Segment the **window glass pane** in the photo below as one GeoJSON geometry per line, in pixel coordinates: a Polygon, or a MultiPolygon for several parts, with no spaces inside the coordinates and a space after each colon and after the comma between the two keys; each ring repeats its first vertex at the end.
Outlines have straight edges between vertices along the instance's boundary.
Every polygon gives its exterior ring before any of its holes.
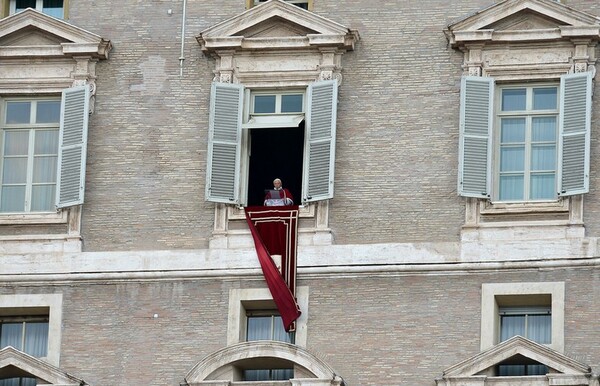
{"type": "Polygon", "coordinates": [[[285,331],[282,320],[281,316],[275,316],[273,319],[273,340],[289,343],[295,343],[295,335],[293,331],[289,333],[285,331]]]}
{"type": "Polygon", "coordinates": [[[254,100],[254,113],[275,113],[276,101],[276,95],[255,95],[254,100]]]}
{"type": "Polygon", "coordinates": [[[523,175],[512,175],[508,176],[500,176],[500,185],[499,200],[523,200],[524,179],[523,175]]]}
{"type": "Polygon", "coordinates": [[[531,163],[531,167],[532,171],[539,171],[541,170],[554,171],[556,167],[556,149],[555,145],[534,145],[532,148],[531,163]]]}
{"type": "Polygon", "coordinates": [[[21,131],[5,131],[4,140],[4,156],[19,156],[28,155],[29,131],[19,130],[21,131]]]}
{"type": "Polygon", "coordinates": [[[20,350],[22,349],[22,335],[23,323],[2,323],[0,331],[0,349],[10,346],[20,350]]]}
{"type": "Polygon", "coordinates": [[[553,110],[557,108],[557,87],[550,87],[548,88],[533,88],[533,110],[553,110]]]}
{"type": "Polygon", "coordinates": [[[295,112],[302,112],[303,108],[303,95],[299,94],[293,95],[282,95],[282,100],[281,111],[282,113],[295,112]]]}
{"type": "Polygon", "coordinates": [[[293,378],[293,369],[276,369],[272,370],[272,375],[271,380],[288,380],[292,378],[293,378]]]}
{"type": "Polygon", "coordinates": [[[527,365],[527,375],[544,375],[548,374],[549,370],[547,366],[545,365],[540,364],[538,365],[527,365]]]}
{"type": "Polygon", "coordinates": [[[526,122],[524,118],[503,118],[501,121],[501,143],[521,143],[525,141],[525,124],[526,122]]]}
{"type": "Polygon", "coordinates": [[[3,186],[1,191],[0,208],[0,212],[22,212],[25,210],[25,206],[24,202],[25,198],[25,186],[3,186]]]}
{"type": "Polygon", "coordinates": [[[61,101],[40,101],[37,103],[36,120],[37,123],[54,123],[58,124],[60,120],[60,109],[61,101]]]}
{"type": "Polygon", "coordinates": [[[30,123],[31,102],[7,102],[6,107],[6,124],[17,124],[30,123]]]}
{"type": "Polygon", "coordinates": [[[526,369],[525,365],[499,365],[498,368],[498,376],[522,376],[526,375],[526,369]]]}
{"type": "Polygon", "coordinates": [[[556,142],[556,117],[534,117],[532,120],[532,141],[537,142],[545,141],[550,142],[556,142]]]}
{"type": "Polygon", "coordinates": [[[518,335],[525,336],[525,315],[501,315],[501,326],[500,341],[504,341],[514,336],[518,335]]]}
{"type": "Polygon", "coordinates": [[[502,89],[502,111],[521,111],[526,109],[526,88],[522,88],[518,89],[502,89]]]}
{"type": "Polygon", "coordinates": [[[501,161],[500,172],[522,172],[524,169],[524,157],[525,151],[523,146],[506,146],[501,148],[501,161]]]}
{"type": "Polygon", "coordinates": [[[247,381],[266,381],[270,380],[270,371],[268,370],[244,370],[244,380],[247,381]]]}
{"type": "Polygon", "coordinates": [[[531,174],[531,188],[530,199],[534,200],[549,199],[555,199],[555,177],[554,173],[550,174],[531,174]]]}
{"type": "Polygon", "coordinates": [[[33,356],[38,357],[43,357],[47,355],[48,329],[48,322],[31,322],[25,324],[25,343],[24,352],[33,356]]]}
{"type": "Polygon", "coordinates": [[[253,316],[247,318],[247,341],[262,340],[271,340],[272,332],[271,326],[272,322],[272,316],[253,316]]]}
{"type": "Polygon", "coordinates": [[[22,11],[23,10],[27,8],[31,8],[35,9],[36,7],[36,0],[16,0],[16,12],[22,11]]]}
{"type": "Polygon", "coordinates": [[[43,0],[43,7],[42,12],[48,15],[58,18],[62,19],[63,17],[63,0],[43,0]]]}
{"type": "Polygon", "coordinates": [[[32,188],[31,207],[31,211],[35,211],[39,212],[44,211],[53,211],[55,207],[55,196],[56,184],[47,184],[45,185],[34,185],[32,188]]]}
{"type": "Polygon", "coordinates": [[[34,154],[39,155],[53,155],[58,153],[58,148],[59,134],[58,130],[37,130],[35,133],[35,139],[34,154]]]}
{"type": "Polygon", "coordinates": [[[57,158],[56,156],[44,156],[42,157],[37,157],[34,159],[33,176],[33,183],[52,183],[56,182],[57,158]]]}
{"type": "Polygon", "coordinates": [[[547,315],[528,315],[527,326],[527,338],[528,338],[538,343],[545,344],[551,344],[551,315],[545,314],[547,315]]]}
{"type": "Polygon", "coordinates": [[[27,163],[27,158],[21,157],[16,158],[5,158],[3,164],[2,184],[15,184],[26,183],[27,163]]]}

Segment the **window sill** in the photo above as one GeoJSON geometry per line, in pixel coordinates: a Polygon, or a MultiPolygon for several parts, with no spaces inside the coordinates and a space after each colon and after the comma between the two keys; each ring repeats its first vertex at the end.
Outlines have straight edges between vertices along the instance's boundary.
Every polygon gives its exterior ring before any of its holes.
{"type": "MultiPolygon", "coordinates": [[[[241,220],[245,219],[244,207],[227,205],[227,211],[228,219],[233,220],[241,220]]],[[[315,218],[315,210],[316,204],[308,204],[299,206],[299,218],[315,218]]]]}
{"type": "Polygon", "coordinates": [[[500,202],[495,203],[488,200],[479,200],[479,211],[481,215],[491,215],[514,214],[545,213],[569,212],[569,198],[561,198],[556,201],[536,202],[504,203],[500,202]]]}
{"type": "Polygon", "coordinates": [[[68,222],[68,211],[64,210],[59,210],[58,212],[38,213],[12,213],[0,214],[0,225],[24,225],[47,224],[63,224],[68,222]]]}

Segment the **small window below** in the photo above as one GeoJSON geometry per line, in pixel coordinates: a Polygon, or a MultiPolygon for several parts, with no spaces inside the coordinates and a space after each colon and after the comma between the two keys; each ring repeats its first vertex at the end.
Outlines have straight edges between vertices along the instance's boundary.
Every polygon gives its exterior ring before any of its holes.
{"type": "Polygon", "coordinates": [[[0,319],[0,349],[6,347],[11,346],[19,350],[38,358],[47,356],[48,348],[48,325],[49,319],[47,314],[38,316],[15,316],[11,317],[3,316],[0,319]]]}
{"type": "MultiPolygon", "coordinates": [[[[15,316],[0,316],[0,349],[10,346],[38,358],[46,357],[48,353],[49,313],[49,309],[46,309],[45,315],[15,316]]],[[[12,378],[0,379],[0,386],[36,386],[36,378],[26,377],[10,377],[12,378]]]]}
{"type": "MultiPolygon", "coordinates": [[[[274,310],[251,310],[247,312],[246,341],[271,340],[294,344],[295,342],[295,333],[285,331],[281,317],[274,310]]],[[[288,380],[294,377],[294,372],[293,368],[263,368],[263,366],[272,366],[272,363],[259,363],[253,364],[261,368],[243,369],[243,380],[248,381],[267,381],[288,380]]]]}
{"type": "Polygon", "coordinates": [[[520,355],[516,355],[503,361],[497,365],[495,371],[497,376],[525,376],[546,375],[549,371],[548,366],[544,365],[529,358],[520,355]]]}
{"type": "Polygon", "coordinates": [[[551,307],[508,307],[499,309],[500,321],[500,341],[504,341],[514,336],[519,335],[541,344],[551,344],[551,307]]]}
{"type": "Polygon", "coordinates": [[[18,13],[28,8],[32,8],[50,16],[61,19],[64,19],[65,0],[10,0],[10,14],[18,13]]]}
{"type": "Polygon", "coordinates": [[[564,309],[565,287],[563,282],[553,282],[525,283],[486,283],[482,285],[481,328],[481,351],[486,350],[517,335],[540,344],[546,345],[559,352],[564,351],[564,309]]]}

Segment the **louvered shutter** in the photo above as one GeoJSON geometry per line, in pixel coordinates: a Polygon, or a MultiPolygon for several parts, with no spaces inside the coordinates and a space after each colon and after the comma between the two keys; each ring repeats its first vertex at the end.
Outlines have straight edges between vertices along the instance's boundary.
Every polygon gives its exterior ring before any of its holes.
{"type": "Polygon", "coordinates": [[[590,72],[565,75],[561,77],[561,96],[559,126],[560,134],[559,151],[560,149],[559,176],[560,186],[559,195],[565,196],[589,192],[589,168],[591,113],[592,83],[592,76],[590,72]]]}
{"type": "Polygon", "coordinates": [[[59,139],[59,145],[56,202],[57,209],[82,204],[84,200],[88,121],[89,113],[89,102],[90,96],[89,85],[65,89],[62,94],[59,139]]]}
{"type": "Polygon", "coordinates": [[[309,86],[307,92],[307,105],[305,129],[305,156],[303,181],[302,202],[311,202],[333,198],[334,161],[337,100],[337,80],[315,82],[309,86]]]}
{"type": "Polygon", "coordinates": [[[493,78],[465,76],[461,81],[459,159],[458,182],[458,191],[460,195],[470,197],[489,197],[490,193],[491,153],[492,128],[493,120],[493,104],[494,82],[493,78]]]}
{"type": "Polygon", "coordinates": [[[209,123],[208,161],[207,168],[206,199],[213,202],[230,203],[239,203],[240,158],[241,142],[241,133],[243,98],[243,86],[239,84],[219,83],[212,83],[209,123]]]}

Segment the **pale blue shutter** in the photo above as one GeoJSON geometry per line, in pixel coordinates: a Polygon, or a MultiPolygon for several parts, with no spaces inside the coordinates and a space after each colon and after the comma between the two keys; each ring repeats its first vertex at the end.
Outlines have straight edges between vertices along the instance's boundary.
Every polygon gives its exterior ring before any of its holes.
{"type": "Polygon", "coordinates": [[[213,202],[230,203],[239,203],[240,158],[241,142],[241,133],[243,98],[243,86],[239,84],[219,83],[212,83],[209,123],[209,137],[206,192],[206,199],[213,202]]]}
{"type": "Polygon", "coordinates": [[[493,105],[494,79],[487,77],[478,77],[464,76],[461,81],[460,114],[459,162],[458,179],[458,193],[463,196],[472,197],[489,197],[490,193],[492,125],[493,123],[493,105]]]}
{"type": "Polygon", "coordinates": [[[84,199],[86,158],[90,92],[89,85],[65,89],[62,94],[59,140],[59,144],[56,203],[57,209],[82,204],[84,199]]]}
{"type": "Polygon", "coordinates": [[[561,96],[559,126],[560,134],[559,144],[560,156],[560,167],[558,171],[560,186],[559,195],[564,196],[585,193],[589,191],[590,132],[591,122],[592,76],[590,72],[565,75],[561,77],[561,96]]]}
{"type": "Polygon", "coordinates": [[[309,86],[307,92],[307,106],[305,127],[306,131],[305,138],[305,153],[304,172],[302,188],[302,202],[311,202],[333,198],[335,142],[337,99],[337,80],[315,82],[309,86]]]}

